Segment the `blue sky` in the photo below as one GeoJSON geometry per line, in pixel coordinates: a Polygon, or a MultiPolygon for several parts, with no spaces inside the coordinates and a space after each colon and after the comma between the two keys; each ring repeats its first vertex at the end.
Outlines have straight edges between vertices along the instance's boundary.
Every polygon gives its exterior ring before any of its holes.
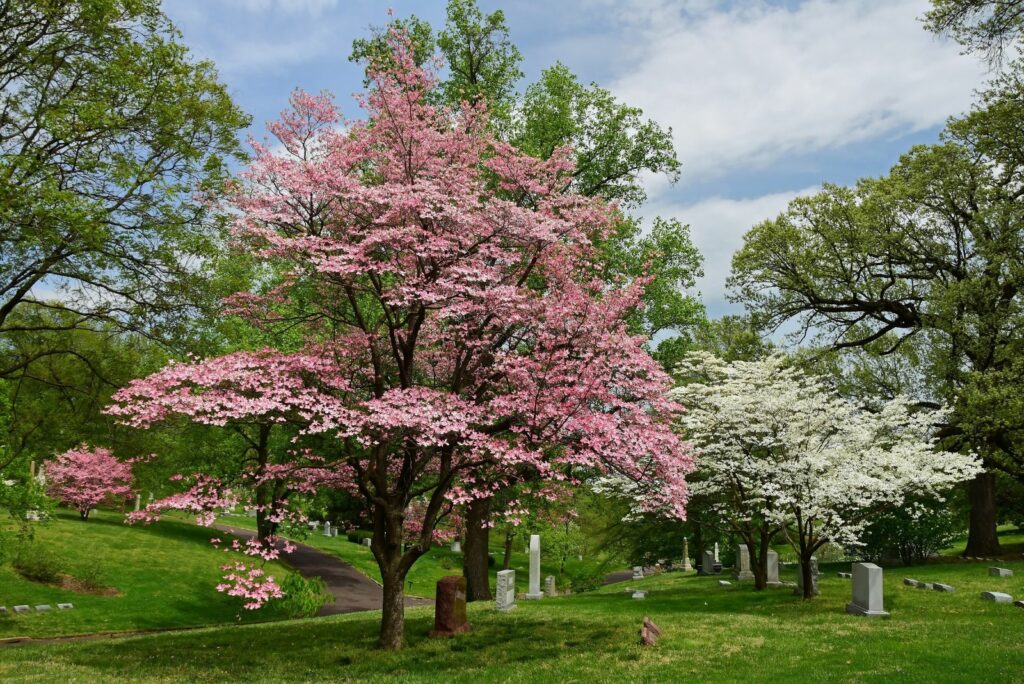
{"type": "MultiPolygon", "coordinates": [[[[789,200],[826,182],[851,183],[860,177],[881,175],[913,144],[935,142],[944,120],[969,108],[974,90],[985,83],[985,68],[976,58],[960,55],[956,45],[925,32],[917,19],[928,7],[927,0],[556,0],[478,0],[484,10],[504,9],[512,38],[525,57],[523,88],[555,61],[563,61],[584,81],[595,81],[673,131],[684,174],[674,187],[659,178],[646,179],[651,200],[640,212],[646,216],[672,216],[688,224],[707,262],[698,288],[713,317],[737,308],[724,300],[730,258],[750,226],[781,211],[789,200]]],[[[253,132],[261,137],[266,122],[278,116],[293,88],[334,91],[347,116],[357,115],[351,94],[361,89],[362,68],[347,61],[352,40],[385,23],[389,6],[399,17],[413,13],[440,28],[444,19],[445,0],[166,0],[163,5],[196,55],[214,60],[237,102],[254,117],[253,132]]]]}

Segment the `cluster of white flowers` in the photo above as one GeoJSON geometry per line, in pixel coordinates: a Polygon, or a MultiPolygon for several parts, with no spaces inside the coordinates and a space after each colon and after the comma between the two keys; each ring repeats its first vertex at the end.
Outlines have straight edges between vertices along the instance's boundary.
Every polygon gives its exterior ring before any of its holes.
{"type": "Polygon", "coordinates": [[[977,457],[938,450],[934,441],[935,426],[946,418],[946,411],[920,411],[906,398],[893,399],[876,411],[868,411],[834,394],[820,381],[788,365],[784,357],[776,356],[757,361],[727,363],[707,352],[689,353],[679,371],[692,381],[672,390],[672,398],[686,405],[688,412],[681,418],[681,427],[698,451],[699,479],[690,486],[692,494],[707,494],[729,506],[732,517],[760,517],[793,530],[815,543],[833,542],[848,546],[856,545],[870,515],[882,509],[898,506],[910,495],[939,495],[953,484],[973,477],[981,468],[977,457]]]}

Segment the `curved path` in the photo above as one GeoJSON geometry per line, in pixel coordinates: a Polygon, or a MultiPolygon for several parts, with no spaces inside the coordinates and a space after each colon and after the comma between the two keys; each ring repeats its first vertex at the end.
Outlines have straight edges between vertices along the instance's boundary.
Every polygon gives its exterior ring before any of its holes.
{"type": "MultiPolygon", "coordinates": [[[[328,590],[334,597],[334,601],[323,606],[319,612],[319,616],[374,610],[381,609],[383,594],[379,585],[340,559],[309,546],[296,542],[292,542],[297,548],[291,553],[282,553],[281,558],[304,577],[322,577],[328,590]]],[[[254,531],[217,523],[216,528],[242,538],[251,538],[255,535],[254,531]]],[[[432,604],[431,600],[407,597],[404,602],[407,606],[432,604]]]]}

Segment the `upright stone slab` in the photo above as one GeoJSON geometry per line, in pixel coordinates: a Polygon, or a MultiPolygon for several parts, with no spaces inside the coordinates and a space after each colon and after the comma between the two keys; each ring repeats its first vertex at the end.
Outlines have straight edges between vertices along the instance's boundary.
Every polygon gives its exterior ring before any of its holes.
{"type": "Polygon", "coordinates": [[[995,567],[990,567],[988,570],[989,576],[996,577],[1013,577],[1013,571],[1009,569],[1005,568],[995,567]]]}
{"type": "Polygon", "coordinates": [[[884,610],[883,597],[883,569],[872,563],[853,563],[852,568],[852,602],[848,604],[846,609],[848,613],[872,617],[886,617],[890,614],[884,610]]]}
{"type": "MultiPolygon", "coordinates": [[[[819,585],[819,576],[818,561],[816,557],[812,556],[810,560],[811,572],[811,595],[816,596],[820,594],[819,585]]],[[[797,568],[797,585],[793,593],[796,595],[803,596],[803,577],[802,568],[798,563],[797,568]]]]}
{"type": "Polygon", "coordinates": [[[736,547],[736,559],[733,574],[734,579],[741,581],[754,579],[754,575],[751,569],[751,560],[747,545],[739,543],[736,547]]]}
{"type": "Polygon", "coordinates": [[[644,578],[644,572],[642,566],[633,566],[633,574],[632,579],[637,580],[644,578]]]}
{"type": "Polygon", "coordinates": [[[779,560],[778,553],[773,550],[768,550],[767,555],[767,570],[766,581],[768,586],[782,586],[779,577],[779,560]]]}
{"type": "Polygon", "coordinates": [[[684,537],[683,544],[683,554],[682,569],[684,572],[688,572],[694,570],[690,560],[688,550],[688,540],[684,537]]]}
{"type": "Polygon", "coordinates": [[[709,549],[704,551],[702,558],[700,569],[700,575],[713,575],[714,573],[715,560],[713,551],[709,549]]]}
{"type": "Polygon", "coordinates": [[[330,521],[325,521],[324,525],[323,534],[324,536],[331,537],[332,535],[332,527],[330,521]]]}
{"type": "Polygon", "coordinates": [[[540,535],[531,535],[529,546],[529,574],[527,599],[534,600],[543,598],[543,594],[540,587],[540,535]]]}
{"type": "Polygon", "coordinates": [[[547,576],[545,579],[545,586],[544,591],[545,595],[549,597],[553,597],[557,596],[557,592],[555,578],[554,576],[547,576]]]}
{"type": "Polygon", "coordinates": [[[460,553],[462,552],[460,540],[456,540],[452,542],[450,549],[454,553],[460,553]]]}
{"type": "Polygon", "coordinates": [[[363,545],[369,548],[371,546],[372,542],[371,538],[367,537],[364,537],[362,541],[363,545]]]}
{"type": "Polygon", "coordinates": [[[714,559],[715,563],[720,563],[719,550],[719,545],[717,541],[714,546],[714,559]]]}
{"type": "Polygon", "coordinates": [[[434,628],[430,633],[430,637],[448,637],[463,633],[469,630],[466,614],[466,579],[462,576],[448,576],[440,579],[437,583],[435,605],[435,621],[434,628]]]}
{"type": "Polygon", "coordinates": [[[505,612],[515,608],[515,571],[511,569],[497,572],[496,602],[496,606],[499,611],[505,612]]]}
{"type": "Polygon", "coordinates": [[[140,511],[141,505],[141,494],[137,493],[136,492],[134,506],[134,511],[136,512],[140,511]]]}

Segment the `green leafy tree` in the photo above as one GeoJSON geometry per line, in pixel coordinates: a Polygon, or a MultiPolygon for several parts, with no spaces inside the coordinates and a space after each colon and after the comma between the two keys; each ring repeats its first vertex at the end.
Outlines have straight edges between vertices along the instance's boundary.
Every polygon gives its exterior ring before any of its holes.
{"type": "Polygon", "coordinates": [[[992,63],[999,63],[1007,51],[1024,30],[1024,0],[932,0],[932,9],[924,16],[926,28],[936,33],[949,34],[969,51],[982,53],[992,63]]]}
{"type": "Polygon", "coordinates": [[[947,448],[977,451],[988,469],[969,484],[970,518],[968,556],[998,555],[995,470],[1018,479],[1024,477],[1024,412],[1019,412],[1024,367],[1019,360],[1024,349],[1024,241],[1021,178],[1024,173],[1024,142],[1019,121],[1024,120],[1024,65],[1020,64],[995,80],[970,114],[951,120],[937,145],[915,147],[883,178],[861,180],[852,188],[828,185],[816,196],[794,200],[782,215],[752,228],[734,259],[730,284],[736,298],[751,308],[758,323],[772,329],[788,321],[796,321],[800,334],[820,334],[835,350],[859,349],[887,357],[913,342],[924,376],[918,396],[923,404],[945,403],[954,407],[953,417],[943,431],[947,448]]]}

